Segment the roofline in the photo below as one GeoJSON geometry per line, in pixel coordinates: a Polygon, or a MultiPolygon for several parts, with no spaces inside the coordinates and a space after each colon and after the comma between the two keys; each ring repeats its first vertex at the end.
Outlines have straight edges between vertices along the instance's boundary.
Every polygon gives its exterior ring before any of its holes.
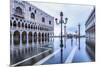
{"type": "Polygon", "coordinates": [[[53,18],[54,18],[54,17],[44,11],[32,4],[27,1],[22,1],[22,2],[30,5],[34,7],[47,15],[53,18]]]}
{"type": "Polygon", "coordinates": [[[94,5],[93,9],[88,17],[88,19],[86,21],[85,26],[87,24],[93,13],[95,13],[95,7],[94,5]]]}

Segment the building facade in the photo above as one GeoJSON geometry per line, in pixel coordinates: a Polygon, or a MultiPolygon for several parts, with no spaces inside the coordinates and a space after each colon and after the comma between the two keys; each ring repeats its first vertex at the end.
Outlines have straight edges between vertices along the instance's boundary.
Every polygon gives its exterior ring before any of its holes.
{"type": "Polygon", "coordinates": [[[95,8],[94,8],[89,16],[89,18],[87,20],[85,25],[86,29],[86,45],[87,43],[86,47],[87,51],[93,60],[95,60],[95,21],[96,23],[95,14],[95,8]]]}
{"type": "Polygon", "coordinates": [[[37,48],[44,46],[45,44],[43,43],[49,42],[50,36],[53,36],[54,34],[54,17],[51,16],[35,6],[25,1],[19,0],[10,0],[10,45],[11,55],[14,51],[19,52],[16,50],[20,50],[26,48],[26,49],[30,47],[39,47],[37,48]]]}

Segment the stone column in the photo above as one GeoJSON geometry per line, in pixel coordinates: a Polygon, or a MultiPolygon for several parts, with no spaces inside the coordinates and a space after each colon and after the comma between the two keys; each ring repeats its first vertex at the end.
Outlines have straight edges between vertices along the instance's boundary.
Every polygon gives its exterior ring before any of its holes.
{"type": "Polygon", "coordinates": [[[20,49],[22,49],[22,32],[20,32],[20,49]]]}
{"type": "Polygon", "coordinates": [[[28,39],[29,41],[28,36],[28,31],[27,34],[27,49],[29,46],[28,39]]]}
{"type": "Polygon", "coordinates": [[[11,37],[11,52],[13,56],[14,47],[13,38],[13,32],[12,30],[11,37]]]}
{"type": "Polygon", "coordinates": [[[12,41],[11,46],[12,51],[14,47],[13,38],[13,31],[11,36],[12,36],[11,40],[12,38],[11,43],[12,41]]]}
{"type": "Polygon", "coordinates": [[[22,54],[22,32],[20,32],[20,54],[22,54]]]}

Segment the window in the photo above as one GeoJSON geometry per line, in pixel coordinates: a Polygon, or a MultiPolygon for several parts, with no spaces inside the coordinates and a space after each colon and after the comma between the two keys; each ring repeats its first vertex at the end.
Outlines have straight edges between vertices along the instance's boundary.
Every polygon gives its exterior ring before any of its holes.
{"type": "Polygon", "coordinates": [[[35,19],[35,14],[33,13],[31,13],[31,18],[34,19],[35,19]]]}
{"type": "Polygon", "coordinates": [[[12,26],[12,21],[10,19],[10,26],[12,26]]]}
{"type": "Polygon", "coordinates": [[[42,18],[42,22],[45,22],[45,18],[43,16],[42,18]]]}
{"type": "Polygon", "coordinates": [[[18,27],[20,27],[20,22],[18,22],[18,27]]]}
{"type": "Polygon", "coordinates": [[[14,27],[16,27],[16,21],[14,21],[13,24],[14,27]]]}
{"type": "Polygon", "coordinates": [[[15,17],[11,17],[12,21],[14,18],[15,17]]]}
{"type": "Polygon", "coordinates": [[[15,19],[18,21],[18,18],[15,19]]]}
{"type": "Polygon", "coordinates": [[[25,28],[27,28],[27,22],[25,25],[25,28]]]}
{"type": "Polygon", "coordinates": [[[37,27],[36,25],[36,29],[37,31],[37,27]]]}
{"type": "Polygon", "coordinates": [[[37,12],[35,9],[35,14],[37,12]]]}
{"type": "Polygon", "coordinates": [[[21,14],[22,16],[22,9],[20,7],[16,7],[15,11],[17,14],[21,14]]]}
{"type": "Polygon", "coordinates": [[[51,21],[49,21],[49,24],[51,24],[51,21]]]}
{"type": "Polygon", "coordinates": [[[28,28],[30,29],[30,24],[28,24],[28,28]]]}
{"type": "Polygon", "coordinates": [[[33,25],[31,25],[31,29],[33,29],[33,25]]]}
{"type": "Polygon", "coordinates": [[[24,27],[24,23],[22,23],[22,27],[24,27]]]}
{"type": "Polygon", "coordinates": [[[31,7],[29,7],[29,11],[31,11],[31,7]]]}
{"type": "Polygon", "coordinates": [[[19,20],[22,21],[22,19],[19,20]]]}

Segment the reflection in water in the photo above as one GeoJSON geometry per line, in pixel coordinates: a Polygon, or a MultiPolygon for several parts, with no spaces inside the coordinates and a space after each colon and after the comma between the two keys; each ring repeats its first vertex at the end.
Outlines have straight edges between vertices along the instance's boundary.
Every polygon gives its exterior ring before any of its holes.
{"type": "Polygon", "coordinates": [[[63,63],[63,49],[66,48],[66,42],[67,38],[65,36],[63,39],[63,44],[64,48],[60,48],[60,53],[61,51],[60,55],[61,55],[60,59],[60,63],[63,63]]]}
{"type": "Polygon", "coordinates": [[[67,37],[64,37],[64,46],[66,49],[66,43],[67,37]]]}
{"type": "Polygon", "coordinates": [[[55,42],[54,40],[54,49],[55,47],[54,51],[55,49],[54,53],[55,52],[58,50],[61,50],[53,56],[43,63],[44,64],[58,64],[62,63],[60,64],[64,63],[70,53],[72,49],[71,46],[70,39],[67,39],[65,36],[63,39],[63,43],[64,47],[62,49],[60,46],[60,38],[54,38],[55,42]],[[65,49],[65,47],[66,47],[66,48],[65,49]]]}
{"type": "Polygon", "coordinates": [[[73,46],[73,36],[71,39],[71,46],[73,46]]]}
{"type": "Polygon", "coordinates": [[[90,62],[91,61],[90,57],[87,52],[86,49],[86,47],[85,38],[80,38],[80,50],[77,50],[77,51],[74,57],[72,62],[74,63],[75,61],[75,63],[78,62],[90,62]]]}
{"type": "Polygon", "coordinates": [[[15,64],[26,59],[31,57],[34,56],[34,57],[23,63],[17,65],[31,65],[32,65],[41,59],[45,57],[53,52],[53,39],[51,38],[52,39],[48,39],[51,41],[46,40],[45,42],[43,41],[44,42],[39,42],[35,41],[33,44],[33,42],[28,44],[30,46],[26,46],[22,44],[23,46],[19,48],[19,46],[15,46],[14,50],[11,50],[10,56],[11,58],[11,65],[14,64],[15,64]],[[29,62],[33,61],[32,62],[32,63],[29,62]],[[40,53],[41,53],[41,54],[40,55],[40,53]],[[36,60],[36,58],[37,58],[37,59],[36,60]],[[33,60],[32,61],[32,59],[33,59],[33,60]],[[29,63],[30,63],[31,64],[29,64],[29,63]]]}
{"type": "MultiPolygon", "coordinates": [[[[59,49],[61,50],[49,59],[42,64],[55,64],[64,63],[74,47],[77,43],[76,41],[77,41],[74,37],[73,39],[69,38],[67,39],[65,36],[63,39],[63,43],[64,47],[62,48],[60,48],[60,38],[49,39],[49,43],[47,40],[47,42],[39,43],[38,42],[35,44],[30,44],[31,46],[29,47],[25,47],[22,49],[18,49],[14,50],[13,54],[10,55],[12,55],[11,58],[11,64],[14,64],[27,58],[31,57],[35,55],[37,55],[39,56],[29,59],[31,60],[29,60],[25,62],[20,64],[21,65],[32,65],[45,57],[54,52],[58,50],[59,49]],[[47,52],[44,53],[40,55],[38,55],[38,54],[42,52],[46,51],[47,51],[47,52]],[[37,48],[36,46],[37,44],[38,46],[37,48]],[[36,45],[34,46],[31,45],[36,45]],[[50,50],[48,51],[47,50],[50,50]]],[[[82,61],[86,62],[84,61],[89,61],[89,58],[85,51],[85,40],[84,42],[85,38],[83,40],[83,38],[79,41],[81,41],[81,43],[80,47],[82,47],[80,51],[78,50],[74,57],[72,62],[82,61]]]]}
{"type": "MultiPolygon", "coordinates": [[[[59,48],[60,50],[60,51],[48,60],[43,63],[44,64],[60,64],[61,62],[61,64],[65,62],[71,52],[75,45],[76,46],[77,45],[78,46],[75,38],[74,37],[72,43],[73,41],[73,48],[71,45],[71,38],[65,39],[64,37],[63,40],[64,41],[66,41],[66,43],[64,42],[64,46],[66,44],[66,48],[61,48],[63,49],[59,48]]],[[[81,40],[81,45],[79,45],[83,48],[80,50],[78,50],[74,56],[74,57],[72,61],[72,62],[75,61],[75,62],[78,61],[82,61],[86,62],[87,61],[92,61],[88,59],[90,58],[89,57],[85,50],[85,40],[84,42],[85,38],[81,38],[80,42],[81,40]],[[80,54],[76,54],[79,53],[80,52],[80,54]],[[84,44],[84,45],[83,46],[83,44],[84,44]],[[80,60],[80,58],[81,58],[81,59],[80,60]]],[[[60,48],[60,43],[56,43],[55,45],[59,45],[58,48],[59,46],[60,48]]],[[[61,40],[57,40],[58,42],[61,40]]]]}
{"type": "Polygon", "coordinates": [[[63,63],[63,49],[61,47],[61,63],[63,63]]]}

